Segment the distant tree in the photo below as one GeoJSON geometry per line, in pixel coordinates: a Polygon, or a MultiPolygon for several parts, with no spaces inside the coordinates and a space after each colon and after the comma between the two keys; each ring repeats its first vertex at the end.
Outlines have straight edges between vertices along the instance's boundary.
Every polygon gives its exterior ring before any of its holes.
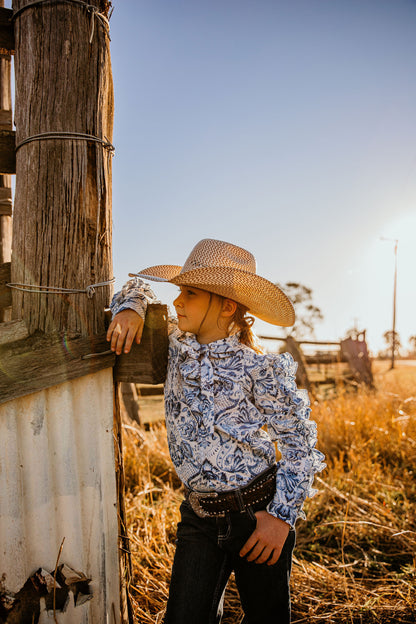
{"type": "Polygon", "coordinates": [[[296,321],[292,328],[288,328],[287,333],[293,336],[298,340],[308,337],[313,337],[316,323],[322,321],[324,317],[320,309],[312,301],[313,294],[311,289],[302,284],[293,282],[288,282],[283,285],[277,284],[289,298],[292,302],[295,310],[296,321]]]}
{"type": "MultiPolygon", "coordinates": [[[[391,330],[387,330],[383,335],[384,340],[388,346],[388,350],[387,355],[391,353],[392,348],[393,344],[393,331],[391,330]]],[[[395,347],[394,352],[395,356],[398,356],[401,348],[402,348],[401,340],[398,332],[396,330],[394,333],[395,343],[395,347]]]]}
{"type": "Polygon", "coordinates": [[[387,349],[380,349],[377,353],[377,358],[381,360],[385,360],[390,358],[391,357],[391,353],[392,352],[388,353],[387,349]]]}
{"type": "Polygon", "coordinates": [[[416,335],[411,335],[413,336],[410,336],[408,341],[411,347],[411,352],[412,354],[416,354],[416,335]]]}

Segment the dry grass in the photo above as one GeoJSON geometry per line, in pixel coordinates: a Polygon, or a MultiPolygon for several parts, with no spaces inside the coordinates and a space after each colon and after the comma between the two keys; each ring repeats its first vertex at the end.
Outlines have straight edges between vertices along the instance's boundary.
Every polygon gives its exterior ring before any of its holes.
{"type": "MultiPolygon", "coordinates": [[[[308,522],[299,521],[292,582],[293,592],[293,622],[386,624],[416,622],[416,509],[416,367],[399,367],[394,371],[387,371],[387,363],[376,376],[377,391],[371,392],[361,389],[354,393],[339,392],[338,398],[313,404],[313,417],[318,423],[320,435],[319,447],[327,456],[328,468],[318,478],[319,493],[306,504],[308,522]]],[[[163,424],[138,437],[130,428],[126,428],[125,445],[128,520],[133,558],[133,582],[131,593],[137,621],[143,624],[160,622],[167,596],[171,563],[174,551],[174,538],[181,492],[167,450],[163,424]]],[[[231,582],[227,595],[223,624],[237,624],[242,620],[236,588],[231,582]]]]}

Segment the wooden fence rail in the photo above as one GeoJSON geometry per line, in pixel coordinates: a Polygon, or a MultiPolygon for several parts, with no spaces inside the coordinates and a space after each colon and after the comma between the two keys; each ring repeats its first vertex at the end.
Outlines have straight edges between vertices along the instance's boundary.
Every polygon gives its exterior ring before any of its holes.
{"type": "Polygon", "coordinates": [[[337,342],[333,341],[322,341],[306,340],[296,341],[292,336],[280,337],[265,335],[260,335],[258,339],[266,341],[279,341],[285,343],[285,348],[294,358],[298,364],[297,379],[298,385],[305,388],[312,393],[317,384],[333,384],[337,382],[350,382],[364,384],[369,387],[373,387],[373,379],[371,363],[365,338],[365,332],[361,332],[356,339],[350,338],[337,342]],[[324,366],[335,365],[346,364],[337,374],[327,375],[317,381],[310,373],[312,365],[324,366]],[[305,353],[302,347],[303,345],[319,347],[337,347],[337,350],[316,351],[312,354],[305,353]]]}

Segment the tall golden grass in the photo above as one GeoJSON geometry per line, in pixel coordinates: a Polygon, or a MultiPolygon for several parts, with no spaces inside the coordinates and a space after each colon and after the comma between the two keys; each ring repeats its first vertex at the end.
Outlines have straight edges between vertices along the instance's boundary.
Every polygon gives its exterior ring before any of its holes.
{"type": "MultiPolygon", "coordinates": [[[[412,624],[416,619],[416,368],[399,366],[396,370],[381,372],[376,377],[376,392],[361,388],[354,392],[347,392],[340,388],[335,399],[314,402],[312,417],[318,422],[319,448],[326,454],[328,467],[316,480],[318,494],[306,503],[307,521],[297,523],[297,540],[292,577],[293,624],[304,622],[381,624],[390,623],[412,624]]],[[[133,580],[130,591],[136,619],[143,624],[161,622],[167,597],[179,503],[182,497],[180,486],[169,457],[163,424],[157,424],[146,433],[125,427],[124,450],[127,489],[126,500],[130,542],[133,560],[133,580]]],[[[227,590],[223,624],[237,624],[243,619],[235,586],[232,580],[227,590]]]]}

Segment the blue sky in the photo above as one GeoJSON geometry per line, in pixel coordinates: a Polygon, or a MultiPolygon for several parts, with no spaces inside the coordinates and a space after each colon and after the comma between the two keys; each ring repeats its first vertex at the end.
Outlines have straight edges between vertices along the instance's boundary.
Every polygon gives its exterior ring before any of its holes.
{"type": "MultiPolygon", "coordinates": [[[[325,319],[316,329],[317,338],[336,340],[355,324],[367,329],[370,349],[382,347],[382,333],[392,327],[393,243],[379,240],[381,236],[399,239],[397,328],[404,344],[416,332],[414,272],[416,264],[416,80],[416,2],[408,0],[290,0],[223,1],[115,0],[111,24],[111,47],[116,106],[115,113],[113,177],[114,273],[120,286],[129,272],[157,263],[182,264],[193,245],[202,238],[213,237],[239,244],[255,254],[260,274],[275,282],[300,281],[313,289],[315,303],[322,309],[325,319]]],[[[175,290],[168,286],[154,288],[169,303],[175,290]]],[[[278,334],[280,330],[258,323],[258,330],[278,334]]]]}

